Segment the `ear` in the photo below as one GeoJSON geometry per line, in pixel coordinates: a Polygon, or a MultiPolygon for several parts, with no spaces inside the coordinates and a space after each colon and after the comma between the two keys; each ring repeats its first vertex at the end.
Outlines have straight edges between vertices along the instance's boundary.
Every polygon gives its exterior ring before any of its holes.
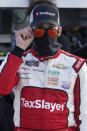
{"type": "Polygon", "coordinates": [[[59,27],[58,31],[58,33],[59,31],[58,36],[60,36],[62,32],[62,27],[59,27]]]}

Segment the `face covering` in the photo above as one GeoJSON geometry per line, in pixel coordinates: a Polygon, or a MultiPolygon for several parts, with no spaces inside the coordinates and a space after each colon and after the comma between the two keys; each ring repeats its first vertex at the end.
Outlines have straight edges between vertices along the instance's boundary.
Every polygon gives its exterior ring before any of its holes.
{"type": "Polygon", "coordinates": [[[39,55],[48,55],[52,56],[56,54],[61,46],[57,41],[58,37],[54,38],[50,38],[47,33],[47,30],[44,35],[40,38],[36,38],[36,36],[34,40],[33,46],[38,56],[39,55]]]}

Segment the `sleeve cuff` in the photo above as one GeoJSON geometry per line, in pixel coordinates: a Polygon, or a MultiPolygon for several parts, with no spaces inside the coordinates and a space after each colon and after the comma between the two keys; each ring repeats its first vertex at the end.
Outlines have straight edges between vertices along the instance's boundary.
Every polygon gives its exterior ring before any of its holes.
{"type": "Polygon", "coordinates": [[[13,54],[19,57],[20,58],[21,58],[24,52],[24,50],[17,46],[15,46],[14,50],[12,50],[11,54],[13,54]]]}

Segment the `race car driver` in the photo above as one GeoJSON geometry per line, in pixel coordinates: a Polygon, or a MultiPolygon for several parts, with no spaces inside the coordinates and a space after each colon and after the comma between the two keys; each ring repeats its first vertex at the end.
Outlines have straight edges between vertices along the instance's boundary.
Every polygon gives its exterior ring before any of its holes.
{"type": "Polygon", "coordinates": [[[0,67],[0,95],[4,95],[9,94],[12,90],[14,88],[15,97],[14,102],[14,122],[15,126],[14,131],[72,131],[87,131],[87,68],[86,64],[85,59],[75,56],[64,51],[60,49],[60,45],[57,41],[57,39],[60,35],[62,30],[60,26],[58,8],[57,10],[56,6],[46,3],[44,4],[40,4],[35,6],[32,10],[30,17],[30,26],[16,32],[15,37],[16,35],[16,46],[14,50],[10,53],[7,56],[0,67]],[[24,52],[28,46],[33,42],[33,46],[31,50],[24,52]]]}

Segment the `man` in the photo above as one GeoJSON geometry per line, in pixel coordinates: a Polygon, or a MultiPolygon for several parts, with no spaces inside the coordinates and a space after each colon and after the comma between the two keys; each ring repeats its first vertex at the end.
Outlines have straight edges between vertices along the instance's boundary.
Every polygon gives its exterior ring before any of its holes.
{"type": "Polygon", "coordinates": [[[16,46],[14,50],[6,57],[2,64],[0,68],[1,75],[0,76],[0,95],[5,95],[10,93],[13,88],[14,88],[15,97],[14,102],[14,117],[15,131],[34,131],[32,130],[39,131],[55,131],[53,130],[62,131],[79,131],[79,124],[80,126],[80,131],[86,131],[87,129],[86,124],[87,126],[87,102],[86,98],[87,94],[87,67],[84,59],[78,57],[68,53],[60,49],[60,44],[57,43],[57,38],[60,36],[62,29],[60,26],[59,17],[59,13],[56,7],[47,3],[43,3],[45,4],[41,4],[34,6],[30,15],[30,27],[26,27],[26,28],[19,31],[15,33],[16,39],[16,46]],[[24,53],[25,49],[33,42],[33,46],[31,50],[24,53]],[[81,120],[81,125],[80,123],[81,120]]]}

